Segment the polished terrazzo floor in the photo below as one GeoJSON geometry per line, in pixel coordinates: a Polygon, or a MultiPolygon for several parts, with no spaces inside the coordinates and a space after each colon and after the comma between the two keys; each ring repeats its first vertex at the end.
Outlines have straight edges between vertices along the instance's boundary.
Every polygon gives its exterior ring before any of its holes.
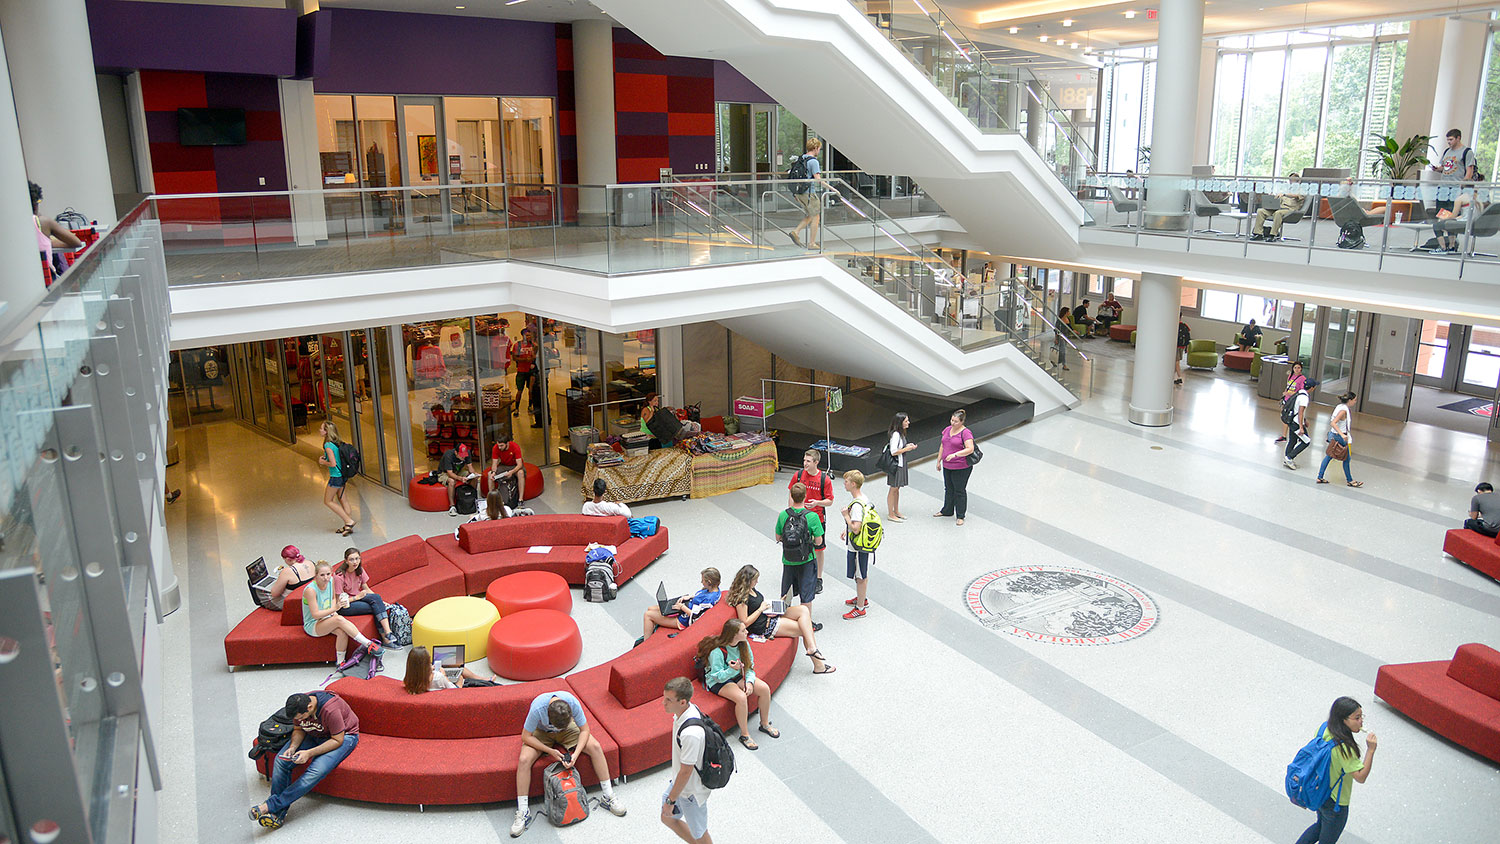
{"type": "MultiPolygon", "coordinates": [[[[771,704],[784,738],[738,754],[740,773],[709,804],[717,841],[1291,842],[1309,821],[1280,791],[1285,766],[1340,694],[1359,698],[1382,747],[1370,781],[1356,788],[1345,842],[1492,842],[1500,819],[1500,768],[1431,734],[1372,697],[1375,670],[1381,663],[1446,658],[1464,641],[1500,644],[1500,585],[1440,554],[1442,531],[1462,518],[1475,481],[1500,478],[1494,450],[1476,436],[1360,416],[1355,422],[1355,471],[1364,489],[1314,485],[1309,453],[1296,473],[1280,466],[1274,402],[1257,399],[1250,384],[1188,372],[1174,427],[1150,431],[1125,422],[1129,361],[1103,353],[1094,358],[1093,394],[1083,406],[991,439],[971,484],[968,524],[932,519],[943,489],[933,463],[917,465],[902,504],[911,521],[889,526],[871,584],[872,613],[853,623],[837,618],[852,590],[835,555],[814,615],[827,624],[819,643],[839,673],[818,678],[800,663],[771,704]],[[1115,646],[1075,647],[1026,641],[981,626],[964,606],[965,587],[988,570],[1037,563],[1104,571],[1147,592],[1161,616],[1147,635],[1115,646]]],[[[506,841],[514,804],[418,810],[309,796],[294,806],[283,830],[265,833],[244,815],[267,791],[244,752],[256,726],[286,695],[321,682],[326,666],[226,670],[221,637],[250,610],[241,566],[290,542],[312,557],[335,558],[349,542],[333,535],[315,463],[229,422],[180,432],[185,459],[167,473],[185,495],[167,514],[184,605],[163,628],[169,718],[157,731],[167,773],[161,820],[163,840],[242,841],[269,835],[294,841],[375,836],[388,840],[506,841]]],[[[673,547],[609,605],[576,604],[588,666],[628,649],[657,580],[685,589],[705,564],[729,573],[747,561],[774,572],[778,549],[769,536],[789,475],[776,483],[711,499],[640,506],[671,526],[673,547]]],[[[669,774],[661,767],[617,788],[631,812],[558,831],[539,819],[523,841],[675,841],[657,822],[658,800],[669,774]]],[[[358,484],[356,545],[453,529],[453,518],[413,512],[394,494],[358,484]]],[[[550,468],[539,510],[572,511],[579,505],[576,476],[550,468]]]]}

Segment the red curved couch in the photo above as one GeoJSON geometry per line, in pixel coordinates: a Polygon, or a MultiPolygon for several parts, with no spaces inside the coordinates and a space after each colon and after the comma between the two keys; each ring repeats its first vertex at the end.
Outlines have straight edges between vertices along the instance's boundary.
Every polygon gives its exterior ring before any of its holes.
{"type": "MultiPolygon", "coordinates": [[[[373,588],[388,603],[400,603],[414,615],[420,608],[440,598],[461,595],[482,595],[492,580],[501,575],[530,570],[547,570],[561,575],[572,585],[583,584],[584,550],[589,542],[616,546],[622,584],[668,549],[667,529],[661,526],[653,537],[631,538],[627,519],[618,516],[540,515],[489,522],[478,522],[461,525],[457,541],[450,532],[424,540],[414,535],[362,551],[362,558],[373,588]],[[528,554],[530,546],[553,546],[547,554],[528,554]]],[[[309,637],[302,628],[301,588],[286,593],[282,613],[256,608],[224,637],[228,666],[331,662],[335,657],[335,640],[333,636],[309,637]]],[[[352,619],[365,635],[374,637],[376,626],[371,616],[357,616],[352,619]]]]}
{"type": "Polygon", "coordinates": [[[1374,689],[1376,695],[1409,717],[1439,734],[1495,762],[1500,762],[1500,652],[1478,642],[1459,646],[1452,660],[1385,665],[1379,668],[1374,689]]]}
{"type": "Polygon", "coordinates": [[[1443,551],[1469,566],[1495,579],[1500,581],[1500,538],[1492,538],[1465,528],[1449,529],[1445,536],[1443,551]]]}
{"type": "MultiPolygon", "coordinates": [[[[661,705],[664,682],[675,676],[693,676],[692,664],[696,646],[703,637],[717,632],[733,612],[722,604],[711,609],[688,631],[671,640],[664,631],[610,662],[562,678],[488,688],[450,690],[408,696],[394,678],[340,679],[329,687],[344,698],[359,717],[361,737],[356,749],[313,790],[323,794],[368,802],[443,805],[510,801],[515,799],[515,774],[521,742],[519,735],[531,699],[545,692],[565,689],[577,696],[616,776],[638,773],[668,762],[671,754],[671,720],[661,705]]],[[[798,640],[778,639],[752,645],[757,673],[775,690],[784,681],[798,655],[798,640]]],[[[693,702],[725,728],[734,726],[733,705],[709,691],[695,678],[693,702]]],[[[539,759],[532,773],[532,797],[541,794],[543,762],[539,759]]],[[[590,763],[579,765],[587,785],[597,782],[590,763]]],[[[257,763],[262,774],[268,774],[270,759],[263,756],[257,763]]],[[[760,703],[752,696],[752,711],[760,703]]]]}

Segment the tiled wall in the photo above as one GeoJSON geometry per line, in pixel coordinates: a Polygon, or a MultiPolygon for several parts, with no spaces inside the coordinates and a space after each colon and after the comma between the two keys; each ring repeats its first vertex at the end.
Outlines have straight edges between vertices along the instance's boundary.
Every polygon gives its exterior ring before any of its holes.
{"type": "Polygon", "coordinates": [[[287,190],[287,175],[276,79],[265,77],[174,71],[142,70],[141,83],[156,193],[196,193],[287,190]],[[178,143],[178,108],[244,108],[246,112],[247,144],[235,146],[183,146],[178,143]]]}
{"type": "Polygon", "coordinates": [[[621,182],[658,182],[660,168],[671,167],[675,173],[711,172],[714,155],[714,63],[709,60],[664,56],[627,30],[616,28],[614,38],[617,178],[621,182]]]}

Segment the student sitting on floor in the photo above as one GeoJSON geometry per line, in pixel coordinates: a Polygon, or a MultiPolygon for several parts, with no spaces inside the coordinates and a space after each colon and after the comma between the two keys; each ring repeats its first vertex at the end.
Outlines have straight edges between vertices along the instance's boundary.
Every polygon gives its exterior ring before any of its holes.
{"type": "Polygon", "coordinates": [[[696,617],[706,611],[718,602],[722,594],[720,590],[721,576],[717,568],[709,567],[701,571],[701,583],[703,588],[693,595],[680,597],[673,604],[674,614],[664,615],[658,606],[652,605],[645,613],[643,619],[643,635],[635,643],[633,647],[639,646],[660,627],[670,627],[680,631],[691,624],[696,617]]]}

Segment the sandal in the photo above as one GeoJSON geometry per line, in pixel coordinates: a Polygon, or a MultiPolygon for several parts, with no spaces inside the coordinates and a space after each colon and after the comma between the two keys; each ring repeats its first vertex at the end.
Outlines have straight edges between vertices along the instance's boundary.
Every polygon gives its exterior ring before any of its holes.
{"type": "Polygon", "coordinates": [[[755,751],[759,749],[758,743],[756,744],[746,735],[741,734],[738,738],[739,742],[747,749],[751,751],[755,751]]]}
{"type": "Polygon", "coordinates": [[[1322,484],[1326,484],[1330,482],[1323,478],[1317,478],[1315,483],[1322,484]]]}
{"type": "Polygon", "coordinates": [[[1363,485],[1362,481],[1350,481],[1345,484],[1350,487],[1362,487],[1363,485]]]}
{"type": "Polygon", "coordinates": [[[767,735],[774,739],[779,739],[780,735],[781,735],[778,729],[773,726],[770,726],[762,724],[757,727],[758,731],[767,735]]]}
{"type": "Polygon", "coordinates": [[[354,526],[353,522],[345,525],[334,532],[337,534],[343,536],[351,536],[354,526]]]}
{"type": "Polygon", "coordinates": [[[824,670],[821,671],[815,670],[811,673],[818,675],[833,673],[837,671],[836,667],[825,661],[824,664],[824,670]]]}

